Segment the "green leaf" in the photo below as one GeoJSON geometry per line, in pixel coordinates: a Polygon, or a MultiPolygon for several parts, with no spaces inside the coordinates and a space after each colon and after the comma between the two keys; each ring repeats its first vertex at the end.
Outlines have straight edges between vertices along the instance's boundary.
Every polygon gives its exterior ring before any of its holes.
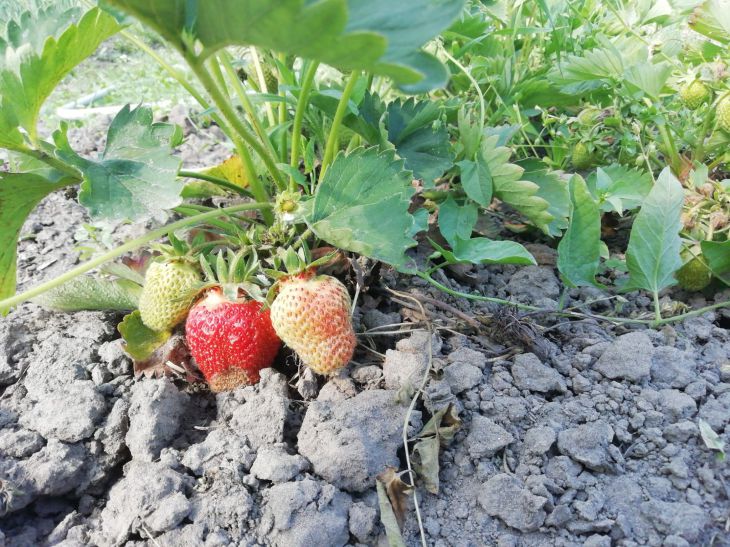
{"type": "Polygon", "coordinates": [[[476,205],[472,203],[467,203],[462,206],[458,205],[451,195],[439,206],[439,213],[438,217],[439,227],[441,233],[449,244],[455,246],[458,239],[466,240],[470,238],[478,217],[478,209],[476,205]]]}
{"type": "Polygon", "coordinates": [[[433,101],[422,101],[416,102],[413,98],[404,102],[400,100],[391,102],[387,108],[387,114],[386,125],[388,129],[388,139],[396,148],[397,154],[405,160],[405,167],[414,173],[415,178],[423,179],[427,188],[433,186],[433,181],[444,174],[452,165],[452,159],[450,150],[449,135],[444,125],[434,128],[434,124],[441,114],[441,108],[433,101]]]}
{"type": "Polygon", "coordinates": [[[561,88],[562,93],[577,95],[587,93],[622,77],[626,69],[634,65],[644,62],[648,59],[648,49],[639,39],[629,36],[621,36],[611,40],[599,36],[597,40],[600,46],[585,52],[580,55],[569,55],[548,74],[549,79],[561,88]]]}
{"type": "Polygon", "coordinates": [[[144,360],[151,356],[155,350],[164,344],[169,338],[171,334],[169,331],[161,332],[154,331],[146,326],[142,321],[140,311],[137,310],[125,316],[123,320],[118,326],[118,330],[122,336],[125,342],[125,351],[134,359],[140,361],[144,360]]]}
{"type": "MultiPolygon", "coordinates": [[[[65,182],[52,182],[36,174],[28,173],[0,173],[0,300],[7,298],[15,294],[16,286],[16,263],[18,235],[28,215],[43,198],[53,191],[66,185],[65,182]]],[[[2,313],[8,310],[0,310],[2,313]]]]}
{"type": "Polygon", "coordinates": [[[569,185],[571,208],[570,221],[569,226],[559,244],[557,265],[567,285],[575,287],[596,285],[595,277],[600,259],[600,239],[601,231],[600,210],[590,193],[583,178],[575,174],[571,179],[569,185]]]}
{"type": "Polygon", "coordinates": [[[493,185],[491,173],[487,162],[479,155],[475,161],[465,160],[457,163],[461,171],[461,184],[468,197],[486,208],[491,204],[493,191],[493,185]]]}
{"type": "Polygon", "coordinates": [[[548,231],[548,225],[553,221],[553,216],[548,212],[549,204],[546,200],[538,196],[539,185],[521,178],[525,170],[515,164],[509,162],[512,149],[497,145],[499,135],[492,135],[483,139],[480,154],[487,165],[491,174],[494,188],[494,196],[521,213],[537,226],[544,231],[548,231]]]}
{"type": "Polygon", "coordinates": [[[410,233],[415,221],[409,211],[410,199],[414,192],[411,183],[411,173],[403,169],[403,161],[395,159],[393,150],[379,152],[376,148],[360,148],[347,155],[340,153],[331,165],[317,188],[311,215],[307,222],[318,237],[337,247],[362,254],[395,266],[403,271],[412,271],[413,265],[405,254],[407,249],[416,245],[410,233]]]}
{"type": "Polygon", "coordinates": [[[722,242],[702,241],[701,246],[702,254],[714,276],[721,280],[725,284],[730,285],[730,240],[722,242]]]}
{"type": "Polygon", "coordinates": [[[730,43],[730,3],[726,0],[707,0],[695,10],[689,22],[691,28],[697,32],[719,42],[726,44],[730,43]]]}
{"type": "Polygon", "coordinates": [[[117,114],[108,131],[106,148],[100,161],[96,162],[81,157],[72,150],[68,142],[65,126],[54,133],[58,157],[79,169],[84,176],[78,200],[88,208],[92,216],[110,219],[137,219],[148,215],[159,216],[160,212],[174,207],[181,203],[182,183],[177,180],[177,173],[181,163],[180,159],[172,155],[172,150],[179,142],[179,127],[162,123],[152,123],[152,110],[140,106],[131,111],[128,104],[117,114]]]}
{"type": "Polygon", "coordinates": [[[363,70],[395,79],[408,92],[416,93],[444,85],[448,76],[446,70],[436,58],[420,50],[421,46],[434,37],[459,15],[463,6],[463,0],[411,0],[395,3],[389,0],[280,0],[274,3],[269,0],[144,0],[109,0],[110,4],[134,15],[156,30],[182,52],[190,49],[191,38],[200,42],[204,48],[201,57],[206,57],[227,45],[249,45],[321,61],[342,70],[363,70]]]}
{"type": "Polygon", "coordinates": [[[672,72],[672,66],[667,62],[653,64],[649,62],[645,62],[628,68],[624,74],[624,80],[630,88],[638,89],[654,100],[658,100],[661,92],[668,78],[672,72]]]}
{"type": "Polygon", "coordinates": [[[652,189],[653,185],[651,175],[645,171],[629,168],[616,163],[606,167],[598,168],[595,174],[591,175],[588,180],[588,185],[594,196],[598,199],[602,211],[607,212],[613,211],[623,215],[624,211],[638,208],[652,189]]]}
{"type": "MultiPolygon", "coordinates": [[[[2,46],[6,48],[4,58],[15,62],[5,62],[0,68],[0,94],[2,98],[0,105],[0,145],[9,148],[18,148],[23,139],[18,140],[17,126],[24,128],[33,139],[36,134],[36,122],[42,105],[63,78],[77,65],[94,52],[101,43],[121,29],[113,17],[97,8],[93,8],[86,13],[77,24],[70,25],[57,39],[51,35],[45,42],[41,52],[24,52],[21,44],[19,52],[13,48],[15,40],[2,46]]],[[[18,31],[31,41],[31,45],[38,45],[39,31],[31,30],[26,33],[18,31]]],[[[24,18],[22,23],[30,25],[36,24],[32,18],[24,18]]]]}
{"type": "Polygon", "coordinates": [[[70,25],[77,19],[80,13],[80,8],[66,6],[62,5],[51,5],[41,9],[22,12],[17,20],[10,20],[5,30],[4,37],[0,37],[0,67],[7,58],[12,58],[12,55],[5,55],[10,50],[30,49],[33,53],[40,54],[47,39],[51,37],[56,38],[70,25]]]}
{"type": "Polygon", "coordinates": [[[129,311],[137,308],[142,286],[123,280],[110,280],[100,279],[90,276],[81,276],[52,289],[33,299],[33,302],[46,308],[58,311],[69,312],[84,310],[104,310],[129,311]]]}
{"type": "Polygon", "coordinates": [[[431,243],[449,264],[465,263],[480,264],[501,264],[536,265],[536,259],[520,244],[513,241],[496,241],[485,238],[475,238],[464,240],[458,238],[450,251],[440,246],[431,239],[431,243]]]}
{"type": "Polygon", "coordinates": [[[680,217],[684,200],[684,193],[681,185],[671,172],[669,168],[665,168],[659,176],[654,186],[645,200],[633,224],[626,256],[626,261],[630,276],[626,289],[641,288],[656,294],[661,290],[675,283],[674,273],[683,265],[680,255],[681,241],[679,234],[681,227],[680,217]]]}
{"type": "Polygon", "coordinates": [[[546,226],[546,233],[551,236],[559,236],[568,226],[568,219],[570,212],[570,200],[567,181],[560,173],[547,169],[541,161],[534,159],[528,159],[516,163],[525,170],[521,178],[526,181],[532,182],[538,186],[536,196],[545,200],[548,204],[547,213],[553,217],[552,221],[546,226]]]}

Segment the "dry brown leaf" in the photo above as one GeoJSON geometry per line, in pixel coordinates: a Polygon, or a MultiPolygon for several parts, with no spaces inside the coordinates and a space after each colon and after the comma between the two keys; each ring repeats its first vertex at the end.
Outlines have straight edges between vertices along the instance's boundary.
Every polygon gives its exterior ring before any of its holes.
{"type": "Polygon", "coordinates": [[[203,381],[203,379],[189,352],[184,335],[180,333],[175,333],[163,345],[156,349],[149,358],[142,360],[134,360],[134,370],[135,376],[143,375],[148,378],[167,376],[183,378],[190,383],[203,381]]]}
{"type": "Polygon", "coordinates": [[[411,487],[401,480],[396,468],[392,467],[387,467],[385,471],[379,474],[376,478],[376,482],[384,488],[386,494],[399,528],[402,528],[405,518],[407,498],[411,491],[411,487]]]}

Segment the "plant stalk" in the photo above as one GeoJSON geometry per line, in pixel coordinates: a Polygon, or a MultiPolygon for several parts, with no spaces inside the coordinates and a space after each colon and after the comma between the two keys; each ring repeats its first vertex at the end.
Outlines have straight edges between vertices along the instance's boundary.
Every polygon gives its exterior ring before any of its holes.
{"type": "Polygon", "coordinates": [[[358,71],[353,71],[344,89],[334,116],[321,166],[320,175],[320,180],[323,178],[329,165],[334,157],[338,142],[339,130],[341,123],[346,113],[350,98],[360,75],[358,71]]]}
{"type": "Polygon", "coordinates": [[[272,157],[276,157],[276,153],[273,147],[270,139],[259,118],[253,105],[237,75],[231,63],[230,57],[226,51],[222,50],[220,54],[220,58],[224,68],[232,83],[235,92],[243,108],[246,112],[256,133],[260,139],[265,145],[272,157]]]}
{"type": "MultiPolygon", "coordinates": [[[[265,77],[257,49],[251,46],[250,51],[259,84],[259,90],[263,93],[270,93],[266,84],[265,77]]],[[[267,101],[265,105],[270,128],[277,124],[271,103],[267,101]]]]}
{"type": "MultiPolygon", "coordinates": [[[[296,108],[293,125],[290,166],[295,170],[298,166],[300,156],[299,151],[301,139],[301,132],[304,116],[308,102],[309,96],[319,64],[317,61],[311,61],[302,81],[296,108]]],[[[289,183],[289,191],[296,191],[296,183],[293,176],[290,176],[289,183]]]]}
{"type": "Polygon", "coordinates": [[[201,180],[212,183],[221,187],[235,192],[241,195],[250,195],[250,193],[243,188],[231,182],[221,178],[194,171],[181,170],[177,173],[179,177],[191,178],[201,180]]]}
{"type": "MultiPolygon", "coordinates": [[[[478,301],[484,301],[512,307],[523,310],[566,317],[601,320],[616,323],[645,325],[656,328],[666,324],[677,322],[721,308],[730,308],[730,300],[721,302],[675,316],[664,318],[659,317],[652,320],[615,317],[600,315],[544,309],[507,300],[475,294],[465,293],[451,289],[435,280],[425,272],[418,272],[414,275],[425,280],[435,287],[453,296],[478,301]]],[[[655,295],[655,303],[658,302],[658,295],[655,295]]]]}
{"type": "MultiPolygon", "coordinates": [[[[280,68],[279,71],[279,87],[278,93],[282,98],[278,108],[278,121],[281,128],[286,123],[287,115],[286,92],[281,83],[282,78],[280,68]]],[[[286,163],[287,151],[287,132],[282,128],[280,132],[279,147],[279,158],[281,163],[286,163]]],[[[286,61],[286,54],[280,53],[277,57],[280,65],[285,65],[286,61]]]]}
{"type": "Polygon", "coordinates": [[[82,264],[49,281],[42,283],[23,292],[0,301],[0,309],[8,309],[65,283],[111,260],[136,249],[154,240],[165,236],[170,232],[189,226],[200,224],[225,214],[250,210],[267,210],[271,208],[271,203],[247,203],[214,210],[183,219],[149,232],[143,236],[132,240],[82,264]]]}
{"type": "MultiPolygon", "coordinates": [[[[286,183],[278,169],[274,160],[245,126],[224,96],[212,77],[203,64],[195,57],[187,54],[186,59],[194,72],[210,95],[222,115],[235,130],[238,134],[254,151],[263,161],[277,186],[282,189],[286,187],[286,183]]],[[[268,201],[269,197],[266,189],[256,176],[249,181],[252,192],[258,201],[268,201]]]]}
{"type": "Polygon", "coordinates": [[[25,146],[14,148],[15,151],[34,158],[57,170],[62,172],[74,178],[76,183],[83,179],[80,172],[73,167],[43,151],[25,146]]]}

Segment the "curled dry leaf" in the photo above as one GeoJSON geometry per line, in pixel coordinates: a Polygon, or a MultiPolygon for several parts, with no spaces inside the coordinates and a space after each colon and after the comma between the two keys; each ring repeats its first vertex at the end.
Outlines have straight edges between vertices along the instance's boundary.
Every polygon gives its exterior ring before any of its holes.
{"type": "Polygon", "coordinates": [[[453,404],[450,404],[434,414],[417,436],[418,440],[413,450],[413,466],[415,471],[422,480],[427,491],[437,495],[439,491],[439,458],[440,448],[449,444],[453,439],[456,432],[461,426],[461,421],[453,404]]]}
{"type": "Polygon", "coordinates": [[[171,336],[163,345],[159,347],[147,358],[143,360],[134,359],[134,372],[136,376],[143,375],[148,378],[167,376],[182,378],[191,383],[204,381],[193,361],[185,341],[184,335],[177,333],[171,336]]]}
{"type": "Polygon", "coordinates": [[[395,467],[387,467],[385,471],[379,474],[376,478],[381,515],[382,520],[390,541],[389,527],[395,524],[395,528],[400,538],[400,529],[402,528],[405,516],[407,497],[411,492],[412,488],[400,479],[400,475],[395,467]],[[390,522],[392,516],[395,522],[390,522]]]}

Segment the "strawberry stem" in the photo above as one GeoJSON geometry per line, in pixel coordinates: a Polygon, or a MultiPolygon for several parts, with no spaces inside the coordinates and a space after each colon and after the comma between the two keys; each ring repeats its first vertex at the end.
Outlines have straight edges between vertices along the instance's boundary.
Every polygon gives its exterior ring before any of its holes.
{"type": "MultiPolygon", "coordinates": [[[[311,61],[302,81],[293,124],[290,166],[294,169],[298,169],[302,125],[309,96],[319,63],[315,61],[311,61]]],[[[293,176],[290,176],[289,183],[289,191],[296,191],[296,183],[293,176]]]]}
{"type": "Polygon", "coordinates": [[[337,148],[339,131],[341,123],[344,118],[348,108],[350,98],[360,75],[359,71],[353,71],[343,91],[334,116],[321,166],[320,175],[320,180],[322,180],[330,163],[333,159],[337,148]]]}
{"type": "Polygon", "coordinates": [[[659,316],[653,320],[616,317],[585,313],[553,310],[518,303],[504,299],[457,291],[450,288],[440,283],[424,272],[415,272],[416,276],[422,278],[435,287],[453,296],[478,301],[484,301],[542,314],[550,314],[562,317],[569,317],[585,319],[587,318],[625,324],[641,324],[656,328],[668,324],[681,321],[693,317],[698,316],[716,309],[725,308],[730,308],[730,300],[721,302],[674,316],[663,318],[659,316]]]}
{"type": "Polygon", "coordinates": [[[41,294],[99,266],[111,260],[134,250],[156,239],[164,237],[170,232],[186,227],[204,223],[225,214],[243,211],[262,209],[267,210],[273,206],[269,203],[247,203],[218,209],[182,219],[152,231],[140,237],[127,242],[78,266],[51,280],[8,298],[0,301],[0,310],[6,310],[41,294]]]}

